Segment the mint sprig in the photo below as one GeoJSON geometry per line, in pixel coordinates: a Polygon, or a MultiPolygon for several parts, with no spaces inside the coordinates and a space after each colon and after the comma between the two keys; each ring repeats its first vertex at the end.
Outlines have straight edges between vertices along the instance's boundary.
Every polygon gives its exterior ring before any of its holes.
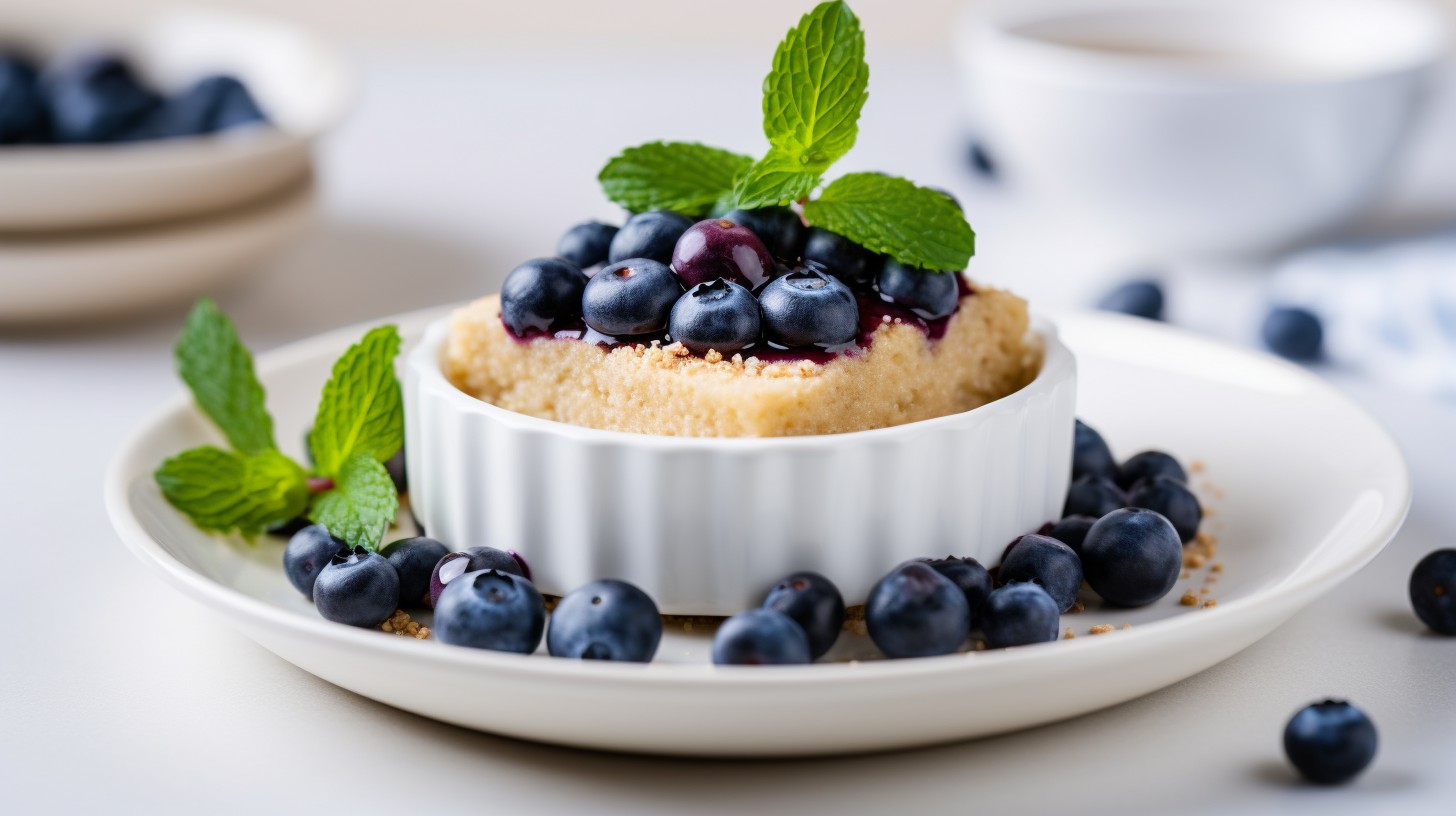
{"type": "Polygon", "coordinates": [[[958,206],[944,193],[915,185],[906,179],[874,173],[854,173],[840,177],[826,187],[818,198],[805,204],[804,215],[810,222],[843,236],[875,252],[887,253],[903,264],[938,271],[961,270],[975,249],[975,235],[958,206]]]}
{"type": "Polygon", "coordinates": [[[257,453],[275,448],[272,420],[265,407],[265,392],[254,371],[252,356],[240,340],[235,327],[210,298],[201,298],[187,316],[183,331],[173,350],[179,374],[191,390],[198,405],[227,437],[233,448],[244,453],[257,453]]]}
{"type": "Polygon", "coordinates": [[[696,143],[684,142],[653,142],[626,149],[610,161],[597,176],[608,198],[632,212],[662,209],[675,211],[691,217],[700,217],[709,213],[718,202],[733,191],[734,180],[753,163],[750,157],[696,143]]]}
{"type": "Polygon", "coordinates": [[[309,511],[310,520],[323,525],[334,535],[350,543],[376,549],[397,512],[400,503],[393,483],[385,467],[367,452],[359,451],[348,457],[334,477],[335,487],[317,497],[309,511]]]}
{"type": "Polygon", "coordinates": [[[765,157],[751,166],[738,180],[734,188],[734,206],[746,209],[783,205],[806,197],[820,184],[821,176],[820,172],[805,171],[799,163],[791,157],[772,149],[765,157]]]}
{"type": "Polygon", "coordinates": [[[763,114],[764,131],[775,152],[800,165],[803,172],[821,173],[853,147],[857,136],[857,121],[867,97],[869,70],[864,58],[865,40],[857,18],[845,2],[826,2],[810,11],[789,31],[776,50],[771,71],[764,81],[763,114]]]}
{"type": "Polygon", "coordinates": [[[346,461],[356,453],[364,453],[381,462],[388,460],[403,445],[403,412],[401,388],[394,371],[394,362],[401,342],[396,328],[386,325],[370,330],[360,342],[350,347],[334,364],[330,379],[326,382],[308,442],[318,471],[321,475],[332,477],[340,473],[346,461]]]}
{"type": "Polygon", "coordinates": [[[248,537],[299,515],[308,506],[309,494],[306,472],[296,463],[276,450],[250,454],[204,446],[185,451],[165,461],[156,472],[155,478],[168,501],[186,514],[201,528],[220,532],[237,531],[248,537]]]}

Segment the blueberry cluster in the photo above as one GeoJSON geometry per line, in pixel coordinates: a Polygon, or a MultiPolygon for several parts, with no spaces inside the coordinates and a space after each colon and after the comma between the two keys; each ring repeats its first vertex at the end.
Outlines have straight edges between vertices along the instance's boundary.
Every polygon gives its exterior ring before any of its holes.
{"type": "Polygon", "coordinates": [[[518,337],[540,336],[577,337],[602,344],[677,342],[699,357],[714,351],[726,357],[750,348],[836,350],[851,348],[862,335],[861,300],[894,306],[921,320],[938,320],[953,314],[960,300],[959,276],[903,266],[829,231],[805,226],[797,212],[784,206],[755,210],[734,210],[696,223],[670,210],[633,214],[620,228],[594,221],[575,225],[560,238],[555,257],[533,259],[518,266],[507,276],[501,291],[502,322],[518,337]]]}
{"type": "Polygon", "coordinates": [[[114,54],[89,54],[57,62],[43,71],[19,54],[0,53],[0,144],[59,144],[125,142],[200,135],[267,120],[245,85],[230,75],[213,75],[201,79],[169,98],[142,83],[125,60],[114,54]]]}

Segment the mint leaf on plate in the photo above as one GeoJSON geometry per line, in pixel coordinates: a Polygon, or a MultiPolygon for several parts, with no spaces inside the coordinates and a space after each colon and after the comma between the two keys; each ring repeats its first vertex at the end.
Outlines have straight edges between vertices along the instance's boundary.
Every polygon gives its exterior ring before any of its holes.
{"type": "Polygon", "coordinates": [[[375,457],[362,450],[356,452],[347,459],[334,477],[335,487],[315,499],[309,511],[309,520],[323,525],[335,536],[354,546],[362,546],[372,551],[377,550],[384,534],[395,518],[399,503],[394,485],[386,469],[375,457]]]}
{"type": "Polygon", "coordinates": [[[800,163],[802,172],[821,173],[853,147],[857,136],[857,121],[867,97],[868,66],[864,58],[864,37],[857,18],[845,2],[826,2],[809,11],[785,37],[776,50],[771,71],[764,82],[763,112],[765,134],[774,150],[800,163]]]}
{"type": "Polygon", "coordinates": [[[326,476],[337,476],[347,460],[359,452],[382,462],[389,459],[402,446],[404,437],[402,396],[394,365],[401,341],[395,326],[385,325],[371,330],[336,361],[322,394],[309,442],[317,471],[326,476]]]}
{"type": "Polygon", "coordinates": [[[750,209],[786,204],[807,196],[820,183],[820,172],[805,171],[803,164],[773,147],[767,156],[755,163],[739,178],[734,190],[735,207],[750,209]]]}
{"type": "Polygon", "coordinates": [[[837,233],[876,252],[886,253],[902,264],[938,271],[958,271],[964,269],[975,250],[975,235],[961,211],[949,197],[935,190],[919,187],[905,179],[874,173],[856,173],[843,176],[828,184],[818,197],[804,206],[804,218],[812,225],[837,233]]]}
{"type": "Polygon", "coordinates": [[[250,537],[269,526],[297,517],[308,506],[309,492],[306,473],[301,467],[274,449],[252,454],[240,454],[209,445],[185,451],[164,461],[154,475],[166,499],[189,517],[200,528],[225,532],[236,530],[250,537]]]}
{"type": "Polygon", "coordinates": [[[189,387],[198,405],[224,434],[236,450],[252,455],[275,448],[272,419],[266,411],[264,390],[255,373],[251,354],[241,341],[234,325],[209,298],[201,298],[189,314],[174,351],[180,376],[189,387]]]}
{"type": "Polygon", "coordinates": [[[608,162],[598,176],[604,191],[609,199],[633,212],[663,209],[675,211],[690,217],[704,217],[722,197],[733,190],[734,179],[753,162],[750,157],[696,143],[659,141],[628,148],[608,162]]]}

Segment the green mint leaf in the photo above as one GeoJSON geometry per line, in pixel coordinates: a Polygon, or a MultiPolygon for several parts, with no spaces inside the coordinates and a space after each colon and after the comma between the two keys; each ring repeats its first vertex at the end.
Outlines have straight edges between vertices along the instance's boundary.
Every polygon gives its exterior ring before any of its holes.
{"type": "Polygon", "coordinates": [[[345,461],[335,477],[335,488],[317,496],[309,510],[309,519],[326,527],[330,533],[354,546],[362,546],[372,551],[377,550],[386,531],[395,518],[400,503],[394,485],[386,469],[376,458],[364,451],[358,451],[345,461]]]}
{"type": "Polygon", "coordinates": [[[802,163],[801,171],[821,173],[853,147],[857,136],[857,121],[866,99],[869,70],[864,58],[864,37],[857,18],[845,2],[826,2],[811,10],[785,37],[776,50],[771,71],[764,82],[763,110],[765,135],[775,150],[802,163]]]}
{"type": "Polygon", "coordinates": [[[905,179],[874,173],[856,173],[843,176],[828,184],[818,198],[805,204],[804,217],[811,224],[844,236],[874,251],[888,254],[902,264],[938,271],[958,271],[964,269],[975,250],[975,235],[960,209],[948,196],[935,190],[919,187],[905,179]]]}
{"type": "Polygon", "coordinates": [[[735,206],[748,209],[780,205],[795,201],[808,195],[820,182],[820,172],[805,171],[803,164],[776,148],[772,148],[767,156],[752,165],[738,180],[734,189],[735,206]]]}
{"type": "Polygon", "coordinates": [[[224,434],[235,449],[250,454],[274,449],[273,423],[265,407],[264,391],[254,371],[252,356],[241,341],[234,325],[209,298],[201,298],[192,309],[174,349],[174,354],[180,375],[191,391],[198,405],[224,434]]]}
{"type": "Polygon", "coordinates": [[[401,388],[393,367],[401,342],[395,326],[387,325],[370,330],[360,342],[350,347],[334,364],[330,378],[324,387],[314,424],[308,440],[317,471],[326,476],[337,476],[347,460],[357,453],[363,453],[381,462],[390,458],[403,444],[403,414],[401,388]]]}
{"type": "Polygon", "coordinates": [[[253,454],[241,454],[211,446],[189,449],[166,460],[153,475],[169,503],[190,517],[199,528],[226,532],[234,529],[250,537],[269,526],[294,518],[305,510],[310,495],[305,470],[275,449],[253,454]]]}
{"type": "Polygon", "coordinates": [[[733,189],[734,179],[753,162],[750,157],[696,143],[680,142],[652,142],[627,149],[609,161],[598,176],[606,197],[633,212],[661,209],[672,210],[694,218],[705,216],[724,195],[733,189]]]}

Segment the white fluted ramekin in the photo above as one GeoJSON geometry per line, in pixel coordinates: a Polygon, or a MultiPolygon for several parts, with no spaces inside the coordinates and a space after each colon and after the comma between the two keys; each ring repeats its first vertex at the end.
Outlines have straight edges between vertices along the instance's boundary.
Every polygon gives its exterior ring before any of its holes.
{"type": "Polygon", "coordinates": [[[1042,371],[1028,387],[978,409],[895,427],[835,435],[740,439],[666,437],[596,430],[522,415],[484,402],[457,389],[442,373],[440,361],[449,321],[436,322],[408,358],[405,384],[407,449],[412,507],[429,534],[455,549],[480,545],[515,549],[527,557],[541,591],[558,595],[600,577],[631,581],[651,595],[665,614],[729,615],[757,605],[771,584],[794,570],[812,569],[831,577],[851,605],[863,602],[873,584],[894,565],[911,558],[955,554],[997,564],[1008,541],[1060,515],[1070,472],[1076,380],[1075,361],[1047,321],[1037,319],[1032,328],[1046,348],[1042,371]]]}

